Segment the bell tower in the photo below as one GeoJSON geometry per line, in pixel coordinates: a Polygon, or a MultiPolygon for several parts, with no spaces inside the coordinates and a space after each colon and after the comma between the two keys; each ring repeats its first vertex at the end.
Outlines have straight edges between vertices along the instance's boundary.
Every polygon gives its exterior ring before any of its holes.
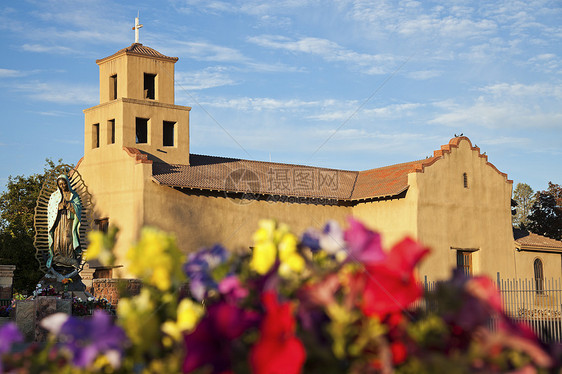
{"type": "Polygon", "coordinates": [[[85,116],[85,142],[84,155],[86,159],[104,153],[104,159],[109,154],[127,149],[134,148],[147,155],[150,159],[162,161],[173,164],[189,164],[189,112],[191,108],[174,104],[174,66],[179,58],[166,56],[157,51],[138,42],[138,33],[141,26],[137,16],[135,24],[135,43],[109,56],[96,61],[99,67],[99,82],[100,104],[84,110],[85,116]]]}

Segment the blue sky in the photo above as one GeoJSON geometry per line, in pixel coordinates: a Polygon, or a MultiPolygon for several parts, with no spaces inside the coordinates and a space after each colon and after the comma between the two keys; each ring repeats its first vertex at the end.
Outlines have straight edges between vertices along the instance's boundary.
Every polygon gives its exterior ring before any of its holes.
{"type": "Polygon", "coordinates": [[[362,170],[424,158],[461,132],[488,154],[490,162],[516,182],[525,182],[536,190],[546,189],[548,180],[562,184],[562,4],[557,1],[379,1],[337,0],[219,1],[175,0],[120,2],[108,1],[37,1],[4,1],[0,7],[1,54],[0,65],[0,159],[0,191],[10,175],[25,175],[42,171],[46,157],[76,164],[83,154],[83,109],[99,104],[97,59],[106,57],[134,42],[133,19],[140,11],[140,42],[167,55],[180,58],[176,65],[176,104],[191,106],[191,151],[197,153],[357,170],[362,170]]]}

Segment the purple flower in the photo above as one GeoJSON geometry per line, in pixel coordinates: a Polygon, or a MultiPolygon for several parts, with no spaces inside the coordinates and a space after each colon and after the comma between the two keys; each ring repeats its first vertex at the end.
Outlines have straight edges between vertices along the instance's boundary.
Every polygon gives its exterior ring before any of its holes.
{"type": "Polygon", "coordinates": [[[101,354],[106,356],[111,365],[115,368],[119,367],[120,365],[124,347],[127,341],[126,335],[122,329],[114,324],[111,316],[100,310],[96,310],[91,318],[87,319],[80,319],[72,317],[68,317],[65,321],[52,319],[55,322],[49,323],[51,319],[43,320],[41,324],[44,328],[61,337],[65,347],[72,353],[73,360],[73,364],[78,367],[87,367],[101,354]]]}
{"type": "Polygon", "coordinates": [[[195,253],[190,255],[188,261],[184,266],[184,270],[189,280],[189,285],[191,293],[195,299],[202,300],[205,296],[208,290],[213,289],[217,289],[218,285],[213,276],[213,271],[220,266],[225,264],[229,257],[229,253],[220,245],[216,245],[209,249],[204,249],[195,253]]]}
{"type": "Polygon", "coordinates": [[[321,231],[314,229],[307,230],[303,235],[301,239],[301,245],[309,248],[315,253],[321,249],[327,253],[334,256],[341,252],[342,254],[346,249],[346,245],[343,232],[336,221],[328,221],[321,231]]]}
{"type": "Polygon", "coordinates": [[[11,322],[0,327],[0,355],[9,352],[13,343],[15,343],[23,341],[23,336],[19,331],[16,324],[11,322]]]}
{"type": "Polygon", "coordinates": [[[22,342],[23,340],[23,336],[19,331],[15,323],[11,322],[0,327],[0,373],[4,372],[3,371],[1,356],[6,353],[10,352],[13,343],[22,342]]]}

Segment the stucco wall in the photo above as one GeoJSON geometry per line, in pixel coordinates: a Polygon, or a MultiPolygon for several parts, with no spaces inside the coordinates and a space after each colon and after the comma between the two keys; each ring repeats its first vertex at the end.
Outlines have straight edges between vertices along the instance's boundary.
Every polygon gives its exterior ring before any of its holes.
{"type": "Polygon", "coordinates": [[[415,173],[419,194],[418,223],[418,239],[433,250],[420,268],[420,275],[428,275],[428,279],[440,279],[450,275],[450,270],[456,267],[456,249],[478,249],[473,255],[472,261],[474,274],[487,274],[495,278],[498,271],[502,277],[514,277],[513,236],[511,226],[511,218],[510,205],[512,184],[492,166],[488,164],[485,157],[481,157],[478,149],[471,149],[470,141],[465,138],[460,140],[458,148],[452,147],[450,153],[445,152],[442,158],[420,173],[415,173]],[[463,173],[467,174],[468,187],[464,188],[463,173]]]}
{"type": "Polygon", "coordinates": [[[347,216],[351,215],[351,209],[347,207],[341,207],[294,203],[285,203],[261,201],[235,200],[225,196],[199,196],[191,194],[188,189],[185,193],[166,186],[160,186],[148,179],[145,184],[146,192],[144,196],[144,221],[146,225],[154,226],[175,234],[181,249],[186,253],[194,251],[202,247],[220,243],[232,250],[241,249],[248,249],[252,244],[251,236],[257,228],[259,219],[271,218],[289,225],[293,232],[300,235],[303,231],[310,227],[320,228],[331,218],[343,225],[347,216]]]}
{"type": "Polygon", "coordinates": [[[353,209],[353,217],[361,221],[371,229],[381,233],[383,246],[388,249],[394,244],[408,236],[413,238],[417,238],[417,213],[417,196],[415,186],[411,185],[406,194],[405,198],[384,200],[357,204],[353,209]]]}
{"type": "Polygon", "coordinates": [[[92,152],[92,157],[96,157],[96,152],[105,152],[107,147],[116,147],[120,149],[124,146],[137,148],[142,151],[150,153],[162,160],[169,163],[176,163],[189,164],[189,112],[191,108],[187,107],[159,103],[147,100],[125,99],[119,99],[84,110],[85,116],[85,142],[84,153],[87,157],[92,152]],[[136,122],[136,117],[149,119],[148,126],[148,142],[144,144],[137,144],[135,136],[136,122]],[[163,121],[175,122],[175,135],[174,146],[163,147],[163,121]],[[115,119],[115,144],[110,143],[110,131],[108,123],[110,119],[115,119]],[[95,148],[93,125],[99,123],[99,147],[95,148]]]}
{"type": "Polygon", "coordinates": [[[137,238],[142,223],[143,201],[143,192],[144,180],[151,175],[151,164],[138,163],[124,151],[116,146],[109,146],[90,153],[89,157],[84,157],[77,170],[82,176],[89,191],[92,195],[92,202],[94,206],[94,218],[109,218],[109,224],[120,228],[116,249],[119,264],[124,264],[124,253],[137,238]]]}
{"type": "Polygon", "coordinates": [[[157,59],[138,56],[122,55],[101,62],[99,66],[100,94],[100,104],[109,101],[111,88],[110,76],[117,74],[117,92],[118,98],[124,97],[138,99],[144,99],[144,73],[156,74],[155,86],[155,100],[163,103],[174,104],[174,62],[157,59]]]}
{"type": "Polygon", "coordinates": [[[549,279],[554,278],[559,279],[561,275],[562,265],[562,254],[556,253],[533,252],[529,251],[523,251],[519,252],[515,252],[516,272],[516,277],[520,278],[533,279],[534,277],[534,261],[538,258],[542,261],[543,267],[543,274],[545,279],[549,279]]]}

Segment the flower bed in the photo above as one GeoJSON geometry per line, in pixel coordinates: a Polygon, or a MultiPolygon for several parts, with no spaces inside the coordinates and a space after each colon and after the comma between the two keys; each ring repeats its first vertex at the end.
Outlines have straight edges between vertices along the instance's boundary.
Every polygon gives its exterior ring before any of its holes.
{"type": "MultiPolygon", "coordinates": [[[[12,324],[5,325],[0,331],[0,353],[5,371],[15,371],[26,365],[37,372],[52,372],[75,367],[85,372],[224,373],[359,373],[516,372],[554,371],[560,364],[561,346],[543,344],[528,328],[511,320],[502,309],[500,297],[492,281],[484,277],[467,278],[460,272],[438,285],[432,293],[424,295],[415,274],[415,267],[430,251],[413,240],[405,239],[386,252],[382,249],[380,236],[352,219],[344,232],[332,221],[321,230],[310,230],[297,238],[286,226],[263,220],[254,236],[252,252],[234,254],[219,245],[201,250],[185,259],[170,236],[152,229],[145,229],[140,240],[127,254],[129,271],[144,282],[140,294],[120,299],[116,322],[104,311],[95,311],[92,318],[82,319],[64,315],[53,315],[42,321],[42,326],[50,331],[53,338],[44,348],[33,346],[18,354],[10,353],[11,343],[22,339],[12,324]],[[421,298],[432,306],[431,311],[417,307],[421,298]],[[492,317],[495,329],[489,328],[492,317]]],[[[92,233],[88,255],[112,260],[112,232],[108,236],[92,233]]]]}

